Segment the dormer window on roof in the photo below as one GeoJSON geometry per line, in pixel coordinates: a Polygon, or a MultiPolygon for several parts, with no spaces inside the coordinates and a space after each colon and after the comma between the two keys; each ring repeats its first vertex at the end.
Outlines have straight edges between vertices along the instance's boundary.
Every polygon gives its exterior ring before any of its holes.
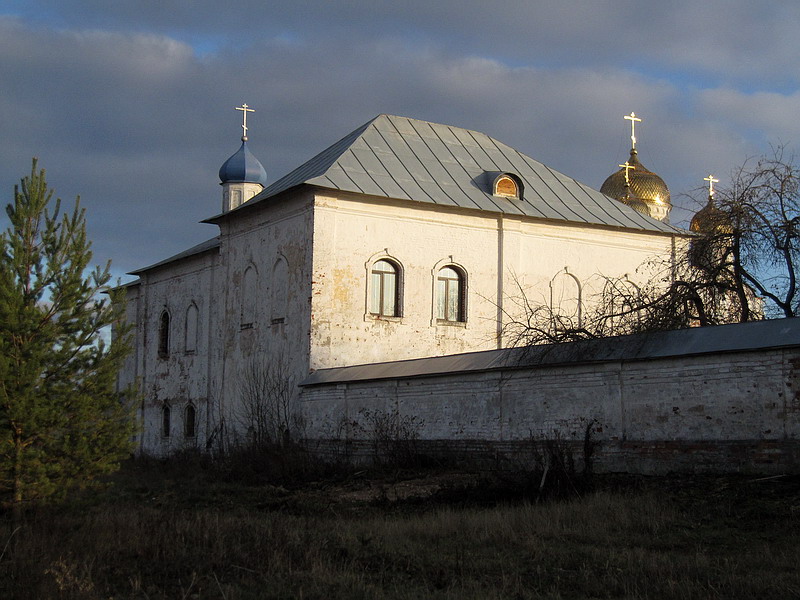
{"type": "Polygon", "coordinates": [[[507,198],[520,199],[522,196],[522,182],[517,176],[509,173],[500,173],[495,179],[493,183],[493,195],[507,198]]]}

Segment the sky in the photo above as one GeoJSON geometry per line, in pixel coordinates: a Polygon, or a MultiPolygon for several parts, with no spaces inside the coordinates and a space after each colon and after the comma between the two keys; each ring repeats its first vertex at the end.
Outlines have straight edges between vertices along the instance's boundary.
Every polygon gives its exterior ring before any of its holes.
{"type": "MultiPolygon", "coordinates": [[[[133,279],[127,272],[159,261],[216,235],[217,227],[199,222],[221,211],[218,167],[240,147],[242,102],[257,111],[248,116],[248,144],[274,181],[378,114],[388,113],[473,129],[487,134],[596,189],[628,156],[631,126],[622,117],[634,111],[642,120],[636,131],[640,162],[667,181],[674,205],[672,224],[686,226],[702,195],[703,178],[714,173],[723,187],[735,168],[781,144],[794,153],[800,143],[800,4],[793,0],[622,1],[446,0],[365,1],[173,0],[0,0],[0,201],[12,202],[14,185],[30,171],[32,156],[47,170],[48,183],[68,206],[80,194],[97,263],[112,260],[112,272],[124,282],[133,279]]],[[[0,230],[9,223],[2,212],[0,230]]]]}

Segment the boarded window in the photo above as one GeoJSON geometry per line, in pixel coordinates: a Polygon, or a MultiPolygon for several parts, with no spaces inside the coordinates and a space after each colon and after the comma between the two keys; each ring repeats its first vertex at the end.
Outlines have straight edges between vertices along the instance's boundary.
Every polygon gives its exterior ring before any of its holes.
{"type": "Polygon", "coordinates": [[[160,358],[164,358],[168,357],[170,349],[170,317],[168,312],[165,309],[161,314],[159,322],[158,343],[158,354],[160,358]]]}
{"type": "Polygon", "coordinates": [[[576,277],[569,273],[563,272],[555,276],[551,283],[551,293],[550,306],[552,314],[557,321],[556,326],[562,329],[575,328],[581,326],[581,292],[580,285],[576,277]]]}
{"type": "Polygon", "coordinates": [[[514,198],[518,198],[519,196],[517,183],[509,176],[502,176],[497,180],[494,195],[514,198]]]}
{"type": "Polygon", "coordinates": [[[628,333],[627,328],[631,325],[639,322],[643,314],[634,307],[643,305],[640,288],[626,277],[619,279],[610,279],[606,281],[603,292],[603,300],[607,308],[607,317],[604,322],[608,329],[604,331],[604,335],[618,335],[628,333]]]}
{"type": "Polygon", "coordinates": [[[255,313],[257,274],[255,269],[251,264],[244,272],[241,289],[241,328],[252,328],[255,321],[255,313]]]}
{"type": "Polygon", "coordinates": [[[166,438],[170,437],[171,429],[171,411],[169,405],[164,405],[162,409],[162,435],[166,438]]]}
{"type": "Polygon", "coordinates": [[[186,405],[184,416],[184,436],[187,438],[194,438],[196,435],[196,409],[192,404],[186,405]]]}
{"type": "Polygon", "coordinates": [[[286,260],[281,257],[275,262],[273,267],[272,280],[272,306],[271,319],[273,324],[278,323],[283,323],[286,317],[288,302],[288,266],[286,260]]]}
{"type": "Polygon", "coordinates": [[[188,308],[186,314],[185,341],[185,353],[193,353],[197,350],[198,328],[198,308],[193,302],[188,308]]]}

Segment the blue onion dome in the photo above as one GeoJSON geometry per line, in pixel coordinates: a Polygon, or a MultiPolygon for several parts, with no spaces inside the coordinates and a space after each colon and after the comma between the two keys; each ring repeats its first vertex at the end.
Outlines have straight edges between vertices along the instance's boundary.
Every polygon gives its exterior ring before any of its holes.
{"type": "Polygon", "coordinates": [[[222,183],[258,183],[266,187],[267,177],[265,169],[258,159],[248,150],[246,139],[243,139],[241,146],[238,151],[225,161],[219,171],[219,177],[222,183]]]}

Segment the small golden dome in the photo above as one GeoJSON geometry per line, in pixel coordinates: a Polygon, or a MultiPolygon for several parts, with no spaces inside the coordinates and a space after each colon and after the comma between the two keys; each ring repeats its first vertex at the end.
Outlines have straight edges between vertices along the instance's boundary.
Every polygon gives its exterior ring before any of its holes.
{"type": "Polygon", "coordinates": [[[622,168],[608,177],[600,188],[601,193],[621,201],[625,203],[626,194],[629,190],[631,196],[646,203],[649,209],[648,213],[654,216],[660,214],[668,215],[671,206],[669,189],[661,177],[644,167],[639,161],[636,149],[631,149],[630,156],[628,161],[629,171],[626,184],[626,167],[622,168]]]}
{"type": "Polygon", "coordinates": [[[712,196],[709,196],[708,203],[694,215],[690,223],[690,231],[698,233],[710,233],[727,234],[733,231],[728,214],[716,207],[712,196]]]}

